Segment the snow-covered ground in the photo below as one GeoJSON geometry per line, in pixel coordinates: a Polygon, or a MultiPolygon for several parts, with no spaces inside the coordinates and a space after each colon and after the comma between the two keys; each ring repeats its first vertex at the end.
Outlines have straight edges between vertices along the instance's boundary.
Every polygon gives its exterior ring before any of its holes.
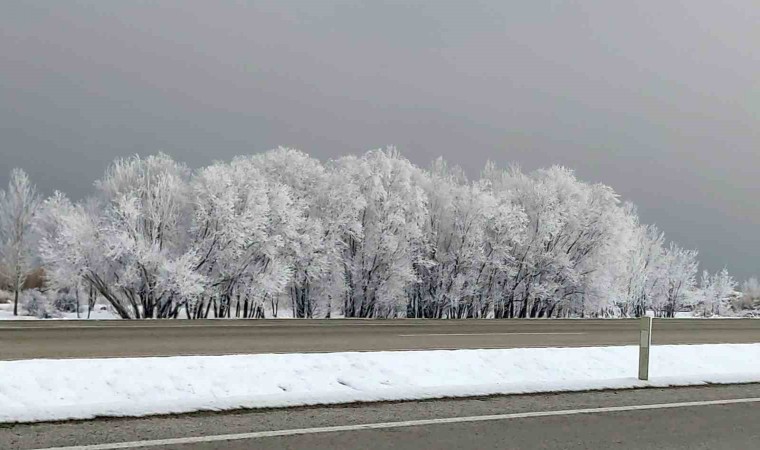
{"type": "MultiPolygon", "coordinates": [[[[78,318],[75,312],[58,312],[59,317],[48,319],[41,319],[35,316],[25,315],[27,313],[22,309],[19,316],[14,316],[12,312],[13,305],[9,303],[0,303],[0,320],[71,320],[76,319],[83,320],[88,318],[84,307],[78,318]]],[[[691,312],[677,312],[675,318],[680,319],[700,319],[749,318],[760,317],[760,312],[756,311],[747,311],[733,316],[712,316],[708,318],[696,316],[691,312]]],[[[112,311],[110,307],[106,305],[99,304],[91,313],[89,318],[93,320],[120,320],[120,317],[112,311]]],[[[293,318],[292,311],[286,308],[280,308],[279,314],[276,318],[283,319],[293,318]]],[[[266,319],[275,318],[271,312],[271,308],[266,307],[266,319]]],[[[183,309],[176,320],[185,320],[184,310],[183,309]]],[[[341,314],[332,313],[332,319],[339,319],[343,317],[341,314]]],[[[655,317],[654,313],[650,311],[646,314],[651,317],[655,317]]],[[[610,317],[606,319],[613,320],[620,319],[617,317],[610,317]]],[[[237,320],[233,316],[230,320],[237,320]]],[[[580,317],[575,319],[583,320],[580,317]]]]}
{"type": "MultiPolygon", "coordinates": [[[[25,311],[20,311],[21,316],[13,316],[13,305],[9,303],[6,304],[0,304],[0,320],[43,320],[34,316],[24,315],[25,311]]],[[[104,320],[119,319],[118,315],[114,314],[109,308],[102,305],[97,305],[97,308],[92,311],[90,315],[90,319],[97,320],[104,320]]],[[[60,317],[52,319],[43,319],[46,320],[64,320],[87,319],[87,312],[85,310],[80,313],[80,317],[78,319],[76,312],[60,312],[60,317]]]]}
{"type": "Polygon", "coordinates": [[[719,383],[760,382],[760,344],[722,345],[657,346],[652,349],[651,382],[636,380],[638,347],[611,347],[349,353],[303,354],[279,354],[150,358],[65,360],[32,360],[0,362],[0,422],[81,419],[99,416],[128,416],[242,408],[274,407],[368,401],[418,399],[478,395],[719,383]]]}

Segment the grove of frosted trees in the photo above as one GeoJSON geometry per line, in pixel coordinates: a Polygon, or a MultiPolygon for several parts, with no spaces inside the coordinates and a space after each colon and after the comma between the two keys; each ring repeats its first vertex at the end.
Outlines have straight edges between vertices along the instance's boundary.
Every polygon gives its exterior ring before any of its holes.
{"type": "Polygon", "coordinates": [[[525,318],[639,316],[650,310],[667,318],[686,307],[706,315],[719,314],[736,285],[726,271],[698,276],[697,253],[667,242],[657,227],[640,223],[633,205],[622,203],[611,187],[579,181],[571,170],[559,166],[530,172],[487,164],[479,180],[468,180],[463,171],[438,160],[428,169],[418,168],[391,148],[323,163],[297,150],[282,148],[193,170],[163,154],[117,160],[95,184],[95,194],[75,203],[59,192],[40,203],[22,172],[14,173],[9,191],[0,197],[3,257],[14,270],[16,292],[24,269],[36,263],[44,269],[46,290],[73,292],[91,305],[100,297],[122,318],[197,318],[220,317],[260,318],[287,310],[297,317],[525,318]]]}

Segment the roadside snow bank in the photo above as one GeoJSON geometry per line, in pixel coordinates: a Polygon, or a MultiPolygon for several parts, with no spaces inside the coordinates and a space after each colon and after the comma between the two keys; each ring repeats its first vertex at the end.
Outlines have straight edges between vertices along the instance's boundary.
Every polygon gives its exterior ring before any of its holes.
{"type": "Polygon", "coordinates": [[[147,358],[0,361],[0,422],[20,422],[91,418],[97,416],[135,416],[208,410],[273,407],[367,401],[399,400],[480,395],[723,383],[760,382],[760,344],[660,346],[652,347],[651,382],[641,382],[636,379],[638,351],[636,346],[618,347],[567,348],[307,354],[280,354],[147,358]]]}

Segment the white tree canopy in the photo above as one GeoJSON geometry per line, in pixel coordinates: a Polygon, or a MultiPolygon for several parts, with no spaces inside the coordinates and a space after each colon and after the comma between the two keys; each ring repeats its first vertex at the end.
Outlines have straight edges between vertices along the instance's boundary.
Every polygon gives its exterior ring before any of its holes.
{"type": "Polygon", "coordinates": [[[19,293],[31,268],[32,255],[31,240],[33,219],[40,202],[40,198],[26,173],[20,169],[14,169],[11,173],[7,191],[0,191],[0,258],[1,262],[0,266],[9,282],[11,289],[14,293],[14,315],[18,315],[18,305],[19,293]]]}
{"type": "Polygon", "coordinates": [[[63,288],[74,283],[97,292],[124,318],[219,317],[262,317],[288,308],[295,317],[416,317],[437,318],[639,316],[651,311],[670,318],[685,307],[720,312],[719,299],[733,283],[726,273],[708,276],[697,285],[697,253],[668,242],[656,227],[640,223],[634,206],[621,202],[612,187],[580,181],[572,170],[557,166],[529,172],[487,164],[480,179],[469,181],[462,171],[439,158],[427,171],[415,166],[392,147],[323,163],[296,149],[279,148],[269,152],[216,163],[193,171],[163,154],[117,160],[97,183],[98,193],[86,202],[73,203],[59,192],[45,201],[36,218],[40,254],[50,287],[63,288]]]}

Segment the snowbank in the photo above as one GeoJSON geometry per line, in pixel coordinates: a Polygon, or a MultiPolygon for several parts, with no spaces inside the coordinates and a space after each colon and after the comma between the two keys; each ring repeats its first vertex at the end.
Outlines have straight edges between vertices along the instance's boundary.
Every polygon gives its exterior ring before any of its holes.
{"type": "Polygon", "coordinates": [[[657,346],[652,348],[651,381],[646,383],[636,380],[638,347],[551,348],[523,349],[308,354],[277,354],[151,358],[0,361],[0,422],[82,419],[98,416],[128,416],[242,408],[275,407],[367,401],[396,400],[500,394],[717,383],[760,382],[760,344],[721,345],[657,346]]]}

